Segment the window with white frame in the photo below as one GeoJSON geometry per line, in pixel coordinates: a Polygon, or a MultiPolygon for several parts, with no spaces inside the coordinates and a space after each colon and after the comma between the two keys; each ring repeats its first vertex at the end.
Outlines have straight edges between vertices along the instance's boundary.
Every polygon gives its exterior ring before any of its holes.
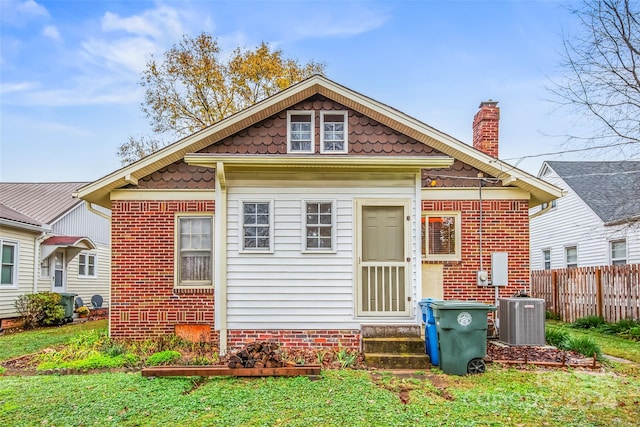
{"type": "Polygon", "coordinates": [[[331,201],[304,201],[305,217],[305,251],[332,251],[334,248],[334,226],[335,220],[334,203],[331,201]]]}
{"type": "Polygon", "coordinates": [[[198,215],[177,214],[177,249],[176,266],[177,286],[188,287],[201,287],[212,286],[213,282],[213,215],[198,215]]]}
{"type": "Polygon", "coordinates": [[[610,257],[612,265],[625,265],[627,262],[627,249],[626,240],[619,240],[615,241],[610,241],[610,257]]]}
{"type": "Polygon", "coordinates": [[[346,111],[323,111],[320,113],[321,139],[321,153],[347,153],[348,151],[347,124],[348,116],[346,111]]]}
{"type": "Polygon", "coordinates": [[[97,277],[96,262],[97,258],[95,254],[82,253],[78,255],[78,273],[79,277],[97,277]]]}
{"type": "Polygon", "coordinates": [[[272,204],[270,201],[242,201],[242,246],[244,251],[251,252],[268,252],[272,251],[272,214],[271,216],[272,204]]]}
{"type": "Polygon", "coordinates": [[[314,136],[314,111],[287,111],[287,149],[289,153],[312,153],[315,151],[314,136]]]}
{"type": "Polygon", "coordinates": [[[578,266],[577,257],[577,248],[576,246],[572,246],[570,247],[566,247],[565,250],[565,262],[566,268],[575,268],[578,266]]]}
{"type": "Polygon", "coordinates": [[[50,257],[48,257],[41,261],[40,266],[40,277],[42,278],[46,278],[50,277],[51,273],[50,268],[50,257]]]}
{"type": "Polygon", "coordinates": [[[544,270],[550,270],[551,268],[551,251],[548,249],[542,251],[543,259],[543,266],[544,270]]]}
{"type": "Polygon", "coordinates": [[[0,247],[1,252],[0,257],[1,261],[0,276],[0,286],[17,286],[17,281],[18,243],[8,241],[0,240],[0,247]]]}
{"type": "Polygon", "coordinates": [[[460,212],[423,212],[422,219],[422,233],[423,241],[422,254],[424,259],[447,261],[461,259],[461,217],[460,212]]]}

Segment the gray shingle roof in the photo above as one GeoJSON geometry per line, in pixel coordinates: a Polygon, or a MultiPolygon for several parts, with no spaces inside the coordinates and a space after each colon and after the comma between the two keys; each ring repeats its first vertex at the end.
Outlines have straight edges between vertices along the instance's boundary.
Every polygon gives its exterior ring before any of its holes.
{"type": "MultiPolygon", "coordinates": [[[[0,185],[0,203],[11,209],[13,211],[30,218],[38,223],[50,224],[71,208],[83,201],[72,198],[72,193],[77,189],[86,184],[86,182],[42,183],[14,183],[2,182],[0,185]]],[[[25,222],[24,217],[22,222],[25,222]]]]}
{"type": "Polygon", "coordinates": [[[634,219],[640,215],[640,161],[548,161],[547,163],[571,188],[602,220],[605,224],[621,222],[634,219]]]}

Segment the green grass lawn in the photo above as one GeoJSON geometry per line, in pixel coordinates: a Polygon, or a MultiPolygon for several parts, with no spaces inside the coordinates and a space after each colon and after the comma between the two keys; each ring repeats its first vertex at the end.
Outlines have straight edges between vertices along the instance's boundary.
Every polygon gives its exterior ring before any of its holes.
{"type": "Polygon", "coordinates": [[[44,328],[28,331],[16,333],[6,333],[0,337],[0,361],[10,359],[19,356],[36,352],[48,347],[62,345],[68,342],[70,338],[76,336],[79,332],[99,329],[106,330],[107,326],[107,320],[101,320],[65,325],[60,327],[44,328]]]}
{"type": "MultiPolygon", "coordinates": [[[[616,365],[595,372],[578,370],[514,370],[489,364],[486,374],[462,377],[447,375],[436,369],[405,378],[381,371],[325,370],[317,381],[305,377],[283,378],[233,378],[229,377],[189,378],[182,377],[146,378],[139,373],[97,373],[85,375],[0,376],[0,426],[25,426],[44,425],[67,426],[161,426],[474,426],[636,426],[640,415],[640,369],[619,369],[616,365]]],[[[107,322],[101,321],[0,336],[0,360],[63,344],[81,330],[104,330],[107,322]]],[[[628,348],[622,354],[633,357],[638,343],[592,332],[569,329],[570,333],[594,335],[607,354],[611,352],[608,346],[628,348]]]]}

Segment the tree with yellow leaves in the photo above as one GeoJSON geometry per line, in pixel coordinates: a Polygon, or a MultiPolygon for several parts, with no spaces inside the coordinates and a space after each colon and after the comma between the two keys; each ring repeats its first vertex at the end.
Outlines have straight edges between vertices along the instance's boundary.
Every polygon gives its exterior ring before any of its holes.
{"type": "Polygon", "coordinates": [[[324,74],[325,65],[311,61],[303,65],[294,59],[284,57],[281,50],[272,50],[264,41],[253,50],[236,48],[228,60],[224,60],[217,40],[207,33],[202,33],[196,37],[183,36],[183,40],[166,52],[161,62],[152,57],[147,63],[140,83],[146,94],[141,108],[150,122],[155,136],[130,137],[128,142],[119,146],[118,155],[124,166],[166,145],[164,138],[173,140],[193,133],[219,121],[314,74],[324,74]]]}

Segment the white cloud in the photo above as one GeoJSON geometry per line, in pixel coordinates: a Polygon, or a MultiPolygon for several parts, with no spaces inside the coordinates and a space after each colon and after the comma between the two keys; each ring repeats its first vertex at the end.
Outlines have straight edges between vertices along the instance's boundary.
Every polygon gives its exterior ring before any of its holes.
{"type": "Polygon", "coordinates": [[[106,12],[102,19],[102,30],[106,32],[122,30],[128,33],[143,36],[147,36],[159,39],[168,34],[173,35],[182,34],[183,30],[180,13],[175,9],[162,6],[160,8],[145,11],[140,14],[127,17],[121,17],[111,12],[106,12]]]}
{"type": "Polygon", "coordinates": [[[2,83],[0,86],[0,94],[8,94],[17,92],[21,92],[31,90],[37,87],[39,85],[34,82],[18,82],[16,83],[2,83]]]}
{"type": "Polygon", "coordinates": [[[82,43],[82,54],[89,62],[94,64],[105,70],[130,72],[138,74],[144,69],[149,54],[155,53],[160,47],[154,42],[142,37],[128,37],[110,41],[102,39],[90,39],[82,43]]]}
{"type": "Polygon", "coordinates": [[[60,41],[62,40],[59,32],[56,26],[50,25],[48,25],[44,27],[42,32],[43,36],[47,37],[55,41],[60,41]]]}
{"type": "Polygon", "coordinates": [[[0,15],[2,22],[16,26],[22,25],[30,20],[38,18],[49,18],[49,13],[45,7],[32,0],[21,1],[11,0],[2,0],[2,12],[0,15]]]}
{"type": "Polygon", "coordinates": [[[384,25],[388,19],[388,16],[380,11],[356,7],[354,10],[330,9],[326,9],[321,13],[317,13],[305,20],[293,19],[288,23],[291,24],[290,30],[294,37],[301,39],[306,38],[339,37],[337,36],[352,36],[364,33],[380,27],[384,25]]]}

